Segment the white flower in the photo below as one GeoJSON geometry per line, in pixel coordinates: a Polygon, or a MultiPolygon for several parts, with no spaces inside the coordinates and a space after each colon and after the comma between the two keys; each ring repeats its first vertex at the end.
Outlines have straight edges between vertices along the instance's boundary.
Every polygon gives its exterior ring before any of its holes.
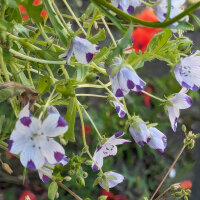
{"type": "Polygon", "coordinates": [[[125,132],[117,132],[104,143],[95,151],[93,158],[96,163],[97,163],[98,167],[97,167],[95,163],[92,164],[92,167],[93,171],[97,171],[99,166],[101,168],[103,165],[103,158],[113,156],[117,154],[117,145],[125,144],[132,141],[124,139],[117,139],[120,137],[125,134],[123,133],[125,132]]]}
{"type": "Polygon", "coordinates": [[[51,164],[55,164],[60,161],[64,158],[65,152],[63,148],[59,143],[52,139],[52,137],[55,137],[64,133],[68,130],[67,122],[65,120],[57,111],[51,112],[43,122],[35,117],[31,116],[29,109],[29,104],[27,104],[22,110],[19,115],[19,119],[16,124],[15,128],[12,133],[10,138],[8,147],[10,152],[14,154],[20,154],[20,160],[23,166],[30,169],[35,170],[40,168],[45,164],[45,159],[51,164]]]}
{"type": "MultiPolygon", "coordinates": [[[[54,168],[56,164],[61,164],[63,166],[67,165],[70,159],[69,157],[65,156],[64,156],[62,160],[55,164],[51,164],[46,161],[45,161],[44,165],[45,165],[49,167],[54,168]]],[[[44,174],[40,171],[38,169],[38,173],[41,180],[45,183],[49,182],[50,180],[49,176],[48,176],[44,174]]],[[[52,170],[45,167],[40,168],[48,174],[48,175],[52,175],[53,171],[52,170]]]]}
{"type": "Polygon", "coordinates": [[[152,148],[156,150],[161,153],[163,153],[167,145],[167,137],[160,131],[156,128],[154,127],[150,127],[149,130],[151,139],[150,140],[147,144],[152,148]]]}
{"type": "Polygon", "coordinates": [[[146,144],[151,140],[150,133],[145,123],[143,122],[137,122],[138,127],[134,127],[131,125],[130,124],[129,131],[130,133],[137,144],[142,147],[146,144]]]}
{"type": "Polygon", "coordinates": [[[176,79],[180,84],[182,87],[196,91],[199,89],[200,85],[200,51],[197,51],[192,54],[191,55],[181,59],[181,62],[177,65],[176,66],[174,71],[176,79]]]}
{"type": "Polygon", "coordinates": [[[171,98],[169,98],[169,100],[172,104],[173,105],[169,105],[167,106],[170,122],[171,122],[171,126],[174,132],[176,132],[177,125],[178,119],[180,115],[180,109],[184,109],[189,108],[192,104],[192,100],[189,96],[184,93],[185,92],[180,91],[180,92],[176,94],[176,95],[171,98]]]}
{"type": "MultiPolygon", "coordinates": [[[[108,176],[107,180],[108,179],[107,181],[109,188],[113,188],[114,187],[120,183],[123,182],[124,178],[124,176],[120,174],[115,172],[110,171],[105,173],[104,173],[107,178],[108,176]],[[112,176],[116,179],[114,180],[109,180],[109,176],[112,176]]],[[[105,188],[104,187],[102,182],[99,182],[99,185],[104,189],[107,189],[105,188]]]]}
{"type": "Polygon", "coordinates": [[[84,64],[88,64],[92,59],[94,55],[94,53],[98,52],[100,48],[96,45],[91,43],[87,40],[77,36],[75,37],[74,37],[71,43],[71,45],[69,49],[64,53],[59,56],[59,58],[66,58],[66,64],[68,64],[72,55],[74,55],[79,63],[84,64]]]}
{"type": "MultiPolygon", "coordinates": [[[[164,21],[167,15],[168,9],[168,1],[166,0],[161,0],[159,4],[157,5],[155,9],[157,17],[158,17],[159,21],[164,21]]],[[[183,12],[183,11],[182,7],[185,2],[185,0],[172,0],[171,3],[170,17],[168,18],[172,18],[176,16],[182,12],[183,12]]],[[[182,19],[180,20],[188,20],[188,18],[186,17],[182,19]]],[[[178,24],[177,22],[172,25],[174,26],[178,25],[178,24]]]]}
{"type": "Polygon", "coordinates": [[[114,6],[123,11],[129,14],[132,14],[134,12],[135,8],[141,5],[141,2],[138,0],[113,0],[112,2],[113,6],[114,6]]]}
{"type": "Polygon", "coordinates": [[[125,117],[126,113],[124,106],[120,103],[120,105],[117,101],[113,101],[113,103],[115,107],[117,113],[120,118],[121,118],[125,117]]]}

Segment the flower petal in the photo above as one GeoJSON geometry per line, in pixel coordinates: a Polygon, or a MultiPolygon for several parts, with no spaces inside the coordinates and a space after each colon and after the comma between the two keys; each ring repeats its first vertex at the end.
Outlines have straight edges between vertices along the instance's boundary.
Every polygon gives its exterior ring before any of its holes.
{"type": "Polygon", "coordinates": [[[67,165],[69,162],[70,158],[66,156],[64,156],[64,157],[59,163],[63,166],[67,165]]]}
{"type": "Polygon", "coordinates": [[[68,64],[73,54],[73,43],[72,41],[70,48],[64,53],[60,55],[59,54],[59,58],[65,58],[66,60],[66,66],[68,64]]]}
{"type": "Polygon", "coordinates": [[[22,109],[18,115],[18,117],[19,119],[25,117],[30,117],[31,114],[29,108],[29,101],[23,109],[22,109]]]}
{"type": "MultiPolygon", "coordinates": [[[[113,188],[114,187],[120,183],[123,182],[124,178],[124,176],[118,173],[110,171],[111,172],[106,172],[105,175],[108,176],[113,176],[117,179],[115,180],[109,180],[107,181],[109,186],[109,188],[113,188]]],[[[107,189],[105,188],[104,188],[102,182],[100,182],[99,184],[102,188],[107,189]]]]}
{"type": "Polygon", "coordinates": [[[20,155],[20,160],[23,166],[30,169],[35,170],[40,168],[44,165],[45,159],[41,152],[41,151],[37,145],[34,141],[30,141],[24,146],[23,150],[20,155]]]}
{"type": "Polygon", "coordinates": [[[192,104],[192,100],[189,96],[184,93],[177,93],[175,96],[169,99],[173,104],[173,105],[179,109],[184,109],[189,108],[192,104]]]}
{"type": "Polygon", "coordinates": [[[59,114],[52,114],[48,115],[46,119],[43,122],[41,132],[44,133],[45,136],[54,137],[55,137],[64,133],[68,130],[68,126],[66,120],[59,114]]]}
{"type": "Polygon", "coordinates": [[[95,171],[100,170],[98,168],[99,166],[101,168],[103,165],[103,157],[101,147],[100,148],[96,150],[93,156],[93,158],[96,163],[97,164],[93,163],[92,166],[92,170],[95,171]],[[98,164],[98,167],[97,166],[98,164]]]}
{"type": "Polygon", "coordinates": [[[177,126],[178,118],[180,115],[179,109],[178,109],[173,106],[167,106],[169,117],[171,124],[171,126],[174,132],[176,132],[176,131],[177,126]]]}
{"type": "Polygon", "coordinates": [[[65,153],[64,148],[57,142],[52,139],[47,139],[46,142],[42,143],[41,145],[41,149],[42,153],[47,160],[50,164],[56,164],[61,161],[64,157],[65,153]]]}

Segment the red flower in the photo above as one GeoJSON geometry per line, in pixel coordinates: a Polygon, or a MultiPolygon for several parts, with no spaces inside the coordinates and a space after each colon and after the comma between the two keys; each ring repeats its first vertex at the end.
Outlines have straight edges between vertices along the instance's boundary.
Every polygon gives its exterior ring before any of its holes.
{"type": "Polygon", "coordinates": [[[22,13],[26,13],[26,12],[25,8],[21,5],[19,5],[20,12],[22,13]]]}
{"type": "MultiPolygon", "coordinates": [[[[85,124],[84,129],[85,127],[85,134],[88,135],[91,131],[91,127],[89,125],[85,124]]],[[[81,130],[81,136],[82,134],[82,128],[81,130]]]]}
{"type": "Polygon", "coordinates": [[[24,197],[29,196],[30,200],[36,200],[36,196],[30,191],[29,190],[25,190],[21,195],[19,199],[20,200],[25,200],[26,198],[24,197]]]}
{"type": "Polygon", "coordinates": [[[114,198],[114,200],[127,200],[129,199],[125,196],[121,195],[116,195],[114,198]]]}
{"type": "MultiPolygon", "coordinates": [[[[125,50],[135,49],[136,52],[139,52],[140,49],[143,53],[145,51],[148,45],[148,44],[153,36],[160,31],[162,30],[159,28],[140,27],[139,27],[134,30],[131,36],[133,40],[133,47],[125,50]]],[[[138,17],[138,18],[146,21],[157,22],[158,20],[157,16],[154,13],[152,9],[147,9],[145,10],[144,10],[139,14],[135,16],[138,17]]]]}
{"type": "Polygon", "coordinates": [[[46,17],[47,13],[44,9],[41,13],[41,15],[44,19],[46,17]]]}
{"type": "MultiPolygon", "coordinates": [[[[151,105],[151,97],[149,95],[143,94],[144,100],[144,104],[148,107],[152,106],[151,105]]],[[[148,85],[145,89],[145,91],[151,94],[152,92],[152,87],[148,85]]]]}
{"type": "Polygon", "coordinates": [[[192,182],[189,180],[184,180],[184,181],[180,183],[180,187],[186,189],[191,189],[192,187],[192,182]]]}
{"type": "Polygon", "coordinates": [[[14,155],[9,152],[5,152],[5,155],[11,159],[15,157],[14,155]]]}
{"type": "Polygon", "coordinates": [[[101,189],[101,195],[103,196],[107,196],[107,200],[110,200],[114,198],[114,194],[103,189],[102,191],[101,189]]]}
{"type": "Polygon", "coordinates": [[[39,4],[40,0],[34,0],[33,5],[35,6],[39,4]]]}

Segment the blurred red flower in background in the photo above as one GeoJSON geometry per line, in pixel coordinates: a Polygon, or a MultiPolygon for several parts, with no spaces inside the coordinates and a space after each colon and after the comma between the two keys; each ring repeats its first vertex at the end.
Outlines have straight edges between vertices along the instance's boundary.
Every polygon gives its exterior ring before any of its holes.
{"type": "MultiPolygon", "coordinates": [[[[131,36],[133,40],[133,47],[125,50],[136,49],[134,50],[138,53],[141,50],[143,52],[145,51],[148,45],[148,44],[153,36],[157,33],[163,29],[157,28],[141,27],[137,27],[133,32],[131,36]]],[[[141,13],[136,15],[136,17],[145,21],[156,22],[158,21],[158,19],[156,15],[154,13],[152,9],[146,9],[141,12],[141,13]]]]}
{"type": "MultiPolygon", "coordinates": [[[[29,17],[27,13],[25,8],[21,5],[19,5],[19,9],[22,15],[24,21],[25,21],[29,19],[29,17]]],[[[44,19],[45,18],[47,14],[48,13],[44,10],[42,10],[41,15],[44,19]]],[[[37,6],[39,4],[40,0],[34,0],[33,5],[33,6],[37,6]]]]}
{"type": "Polygon", "coordinates": [[[186,189],[191,189],[192,187],[192,182],[189,180],[184,180],[184,181],[180,183],[180,187],[186,189]]]}
{"type": "Polygon", "coordinates": [[[111,192],[109,192],[103,189],[102,191],[101,189],[101,195],[103,196],[107,196],[107,200],[128,200],[128,198],[126,196],[122,195],[115,195],[111,192]]]}
{"type": "Polygon", "coordinates": [[[25,190],[21,195],[19,199],[20,200],[25,200],[27,195],[28,197],[29,195],[30,200],[36,200],[36,196],[30,191],[29,190],[25,190]]]}
{"type": "MultiPolygon", "coordinates": [[[[149,95],[145,94],[143,94],[143,97],[144,103],[147,107],[151,107],[151,97],[149,95]]],[[[149,93],[150,95],[152,92],[152,87],[149,85],[147,85],[145,89],[145,91],[149,93]]]]}
{"type": "MultiPolygon", "coordinates": [[[[89,125],[85,124],[84,126],[85,130],[85,134],[88,135],[91,131],[91,127],[89,125]]],[[[82,134],[82,127],[81,129],[81,136],[82,134]]]]}

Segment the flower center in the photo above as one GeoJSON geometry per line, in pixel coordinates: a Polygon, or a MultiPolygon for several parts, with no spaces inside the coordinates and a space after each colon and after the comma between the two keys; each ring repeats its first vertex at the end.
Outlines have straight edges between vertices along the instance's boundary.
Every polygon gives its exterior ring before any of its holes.
{"type": "Polygon", "coordinates": [[[185,77],[189,76],[191,73],[191,67],[189,66],[183,66],[182,68],[181,75],[185,77]]]}

